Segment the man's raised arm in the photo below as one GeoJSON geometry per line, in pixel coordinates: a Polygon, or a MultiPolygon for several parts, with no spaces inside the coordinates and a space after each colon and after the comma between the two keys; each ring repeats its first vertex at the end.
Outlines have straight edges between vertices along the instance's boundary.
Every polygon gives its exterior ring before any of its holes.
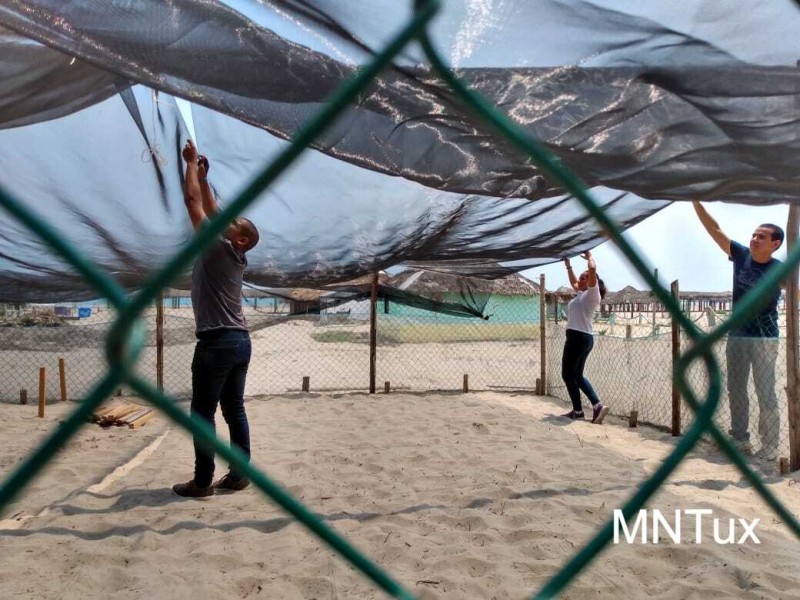
{"type": "Polygon", "coordinates": [[[203,207],[203,201],[201,188],[198,171],[197,158],[198,158],[197,151],[192,141],[188,140],[182,152],[182,156],[186,163],[185,179],[184,200],[193,228],[198,230],[206,218],[206,214],[203,207]]]}
{"type": "Polygon", "coordinates": [[[210,168],[210,164],[208,160],[205,156],[200,155],[197,162],[198,166],[198,176],[202,200],[203,209],[207,218],[211,219],[219,212],[219,208],[212,190],[209,185],[207,179],[207,175],[210,168]]]}
{"type": "Polygon", "coordinates": [[[692,204],[701,223],[712,238],[725,253],[726,255],[730,255],[731,240],[721,229],[716,220],[708,213],[703,205],[696,201],[692,204]]]}

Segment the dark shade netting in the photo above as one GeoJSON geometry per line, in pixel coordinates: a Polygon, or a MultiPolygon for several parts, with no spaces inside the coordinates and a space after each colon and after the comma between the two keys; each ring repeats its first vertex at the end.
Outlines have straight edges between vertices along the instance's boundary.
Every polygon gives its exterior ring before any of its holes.
{"type": "MultiPolygon", "coordinates": [[[[127,287],[134,287],[191,235],[182,204],[180,149],[189,133],[172,96],[192,101],[194,137],[213,163],[209,178],[223,203],[236,195],[288,140],[411,14],[410,2],[200,2],[189,0],[87,3],[11,0],[0,9],[0,183],[2,187],[52,219],[66,239],[76,243],[127,287]]],[[[463,81],[507,114],[593,186],[606,209],[625,229],[676,200],[719,199],[755,204],[793,201],[800,190],[800,70],[800,11],[793,2],[769,0],[750,7],[744,16],[711,0],[689,0],[678,11],[669,3],[521,0],[492,3],[448,2],[433,26],[432,37],[463,81]]],[[[262,233],[262,242],[250,255],[249,281],[262,286],[324,285],[398,263],[495,278],[595,246],[605,238],[578,203],[564,194],[532,161],[472,114],[445,84],[433,76],[417,47],[410,47],[313,146],[322,152],[307,152],[249,211],[262,233]]],[[[90,295],[83,283],[6,218],[0,224],[0,300],[33,300],[45,290],[63,299],[90,295]]]]}

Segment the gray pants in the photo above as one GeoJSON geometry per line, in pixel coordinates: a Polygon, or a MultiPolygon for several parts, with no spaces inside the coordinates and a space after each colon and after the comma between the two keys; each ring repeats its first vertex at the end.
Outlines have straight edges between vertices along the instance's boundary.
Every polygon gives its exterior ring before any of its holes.
{"type": "Polygon", "coordinates": [[[775,368],[779,347],[778,338],[747,338],[730,336],[727,341],[726,354],[728,376],[727,381],[731,418],[731,434],[735,440],[742,441],[749,440],[749,407],[748,384],[749,375],[752,369],[755,389],[759,404],[759,433],[763,446],[778,448],[780,432],[780,418],[779,407],[775,389],[775,368]]]}

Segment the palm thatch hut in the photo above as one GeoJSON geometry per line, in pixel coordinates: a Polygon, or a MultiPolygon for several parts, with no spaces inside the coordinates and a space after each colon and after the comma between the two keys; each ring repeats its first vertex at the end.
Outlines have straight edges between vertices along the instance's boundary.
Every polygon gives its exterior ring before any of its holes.
{"type": "MultiPolygon", "coordinates": [[[[539,309],[538,300],[540,289],[539,285],[517,273],[493,280],[460,276],[448,273],[416,269],[409,269],[392,277],[389,283],[393,287],[434,301],[465,305],[486,315],[494,322],[519,322],[533,320],[538,320],[539,309]]],[[[396,306],[395,314],[422,315],[421,311],[396,306]]]]}
{"type": "Polygon", "coordinates": [[[476,293],[515,297],[520,296],[530,297],[539,295],[539,285],[517,273],[493,280],[480,278],[458,276],[454,274],[416,269],[408,269],[391,278],[390,285],[397,288],[440,300],[446,295],[466,290],[476,293]]]}
{"type": "MultiPolygon", "coordinates": [[[[649,290],[639,290],[631,286],[627,286],[616,292],[608,292],[601,305],[602,312],[629,313],[632,317],[635,313],[654,312],[665,312],[667,307],[649,290]]],[[[710,308],[715,312],[730,311],[732,303],[732,292],[707,292],[679,291],[679,305],[683,312],[693,312],[704,311],[710,308]]]]}
{"type": "MultiPolygon", "coordinates": [[[[311,314],[319,314],[327,307],[326,298],[345,291],[360,295],[371,293],[373,274],[368,274],[361,277],[350,280],[327,285],[320,289],[306,288],[293,288],[281,290],[281,295],[289,302],[289,311],[290,315],[311,314]]],[[[378,273],[378,284],[387,284],[390,278],[383,270],[378,273]]]]}

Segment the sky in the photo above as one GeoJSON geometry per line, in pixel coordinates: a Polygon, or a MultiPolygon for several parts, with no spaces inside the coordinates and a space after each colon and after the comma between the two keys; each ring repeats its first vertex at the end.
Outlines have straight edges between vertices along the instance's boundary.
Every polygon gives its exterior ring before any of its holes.
{"type": "MultiPolygon", "coordinates": [[[[677,278],[682,291],[730,291],[732,284],[732,264],[700,224],[690,202],[676,202],[639,224],[626,231],[625,236],[645,258],[645,262],[658,271],[659,282],[667,287],[677,278]]],[[[733,240],[747,245],[754,228],[763,223],[773,223],[785,229],[788,216],[788,205],[755,207],[717,202],[704,203],[708,211],[717,221],[724,232],[733,240]]],[[[610,290],[615,291],[629,285],[642,289],[650,289],[612,242],[604,242],[593,251],[598,273],[610,290]]],[[[544,274],[546,289],[555,289],[568,283],[565,267],[562,262],[522,271],[522,274],[538,283],[540,274],[544,274]]],[[[586,263],[581,257],[570,258],[574,268],[584,268],[586,263]]],[[[784,259],[786,255],[785,244],[775,253],[775,258],[784,259]]]]}

